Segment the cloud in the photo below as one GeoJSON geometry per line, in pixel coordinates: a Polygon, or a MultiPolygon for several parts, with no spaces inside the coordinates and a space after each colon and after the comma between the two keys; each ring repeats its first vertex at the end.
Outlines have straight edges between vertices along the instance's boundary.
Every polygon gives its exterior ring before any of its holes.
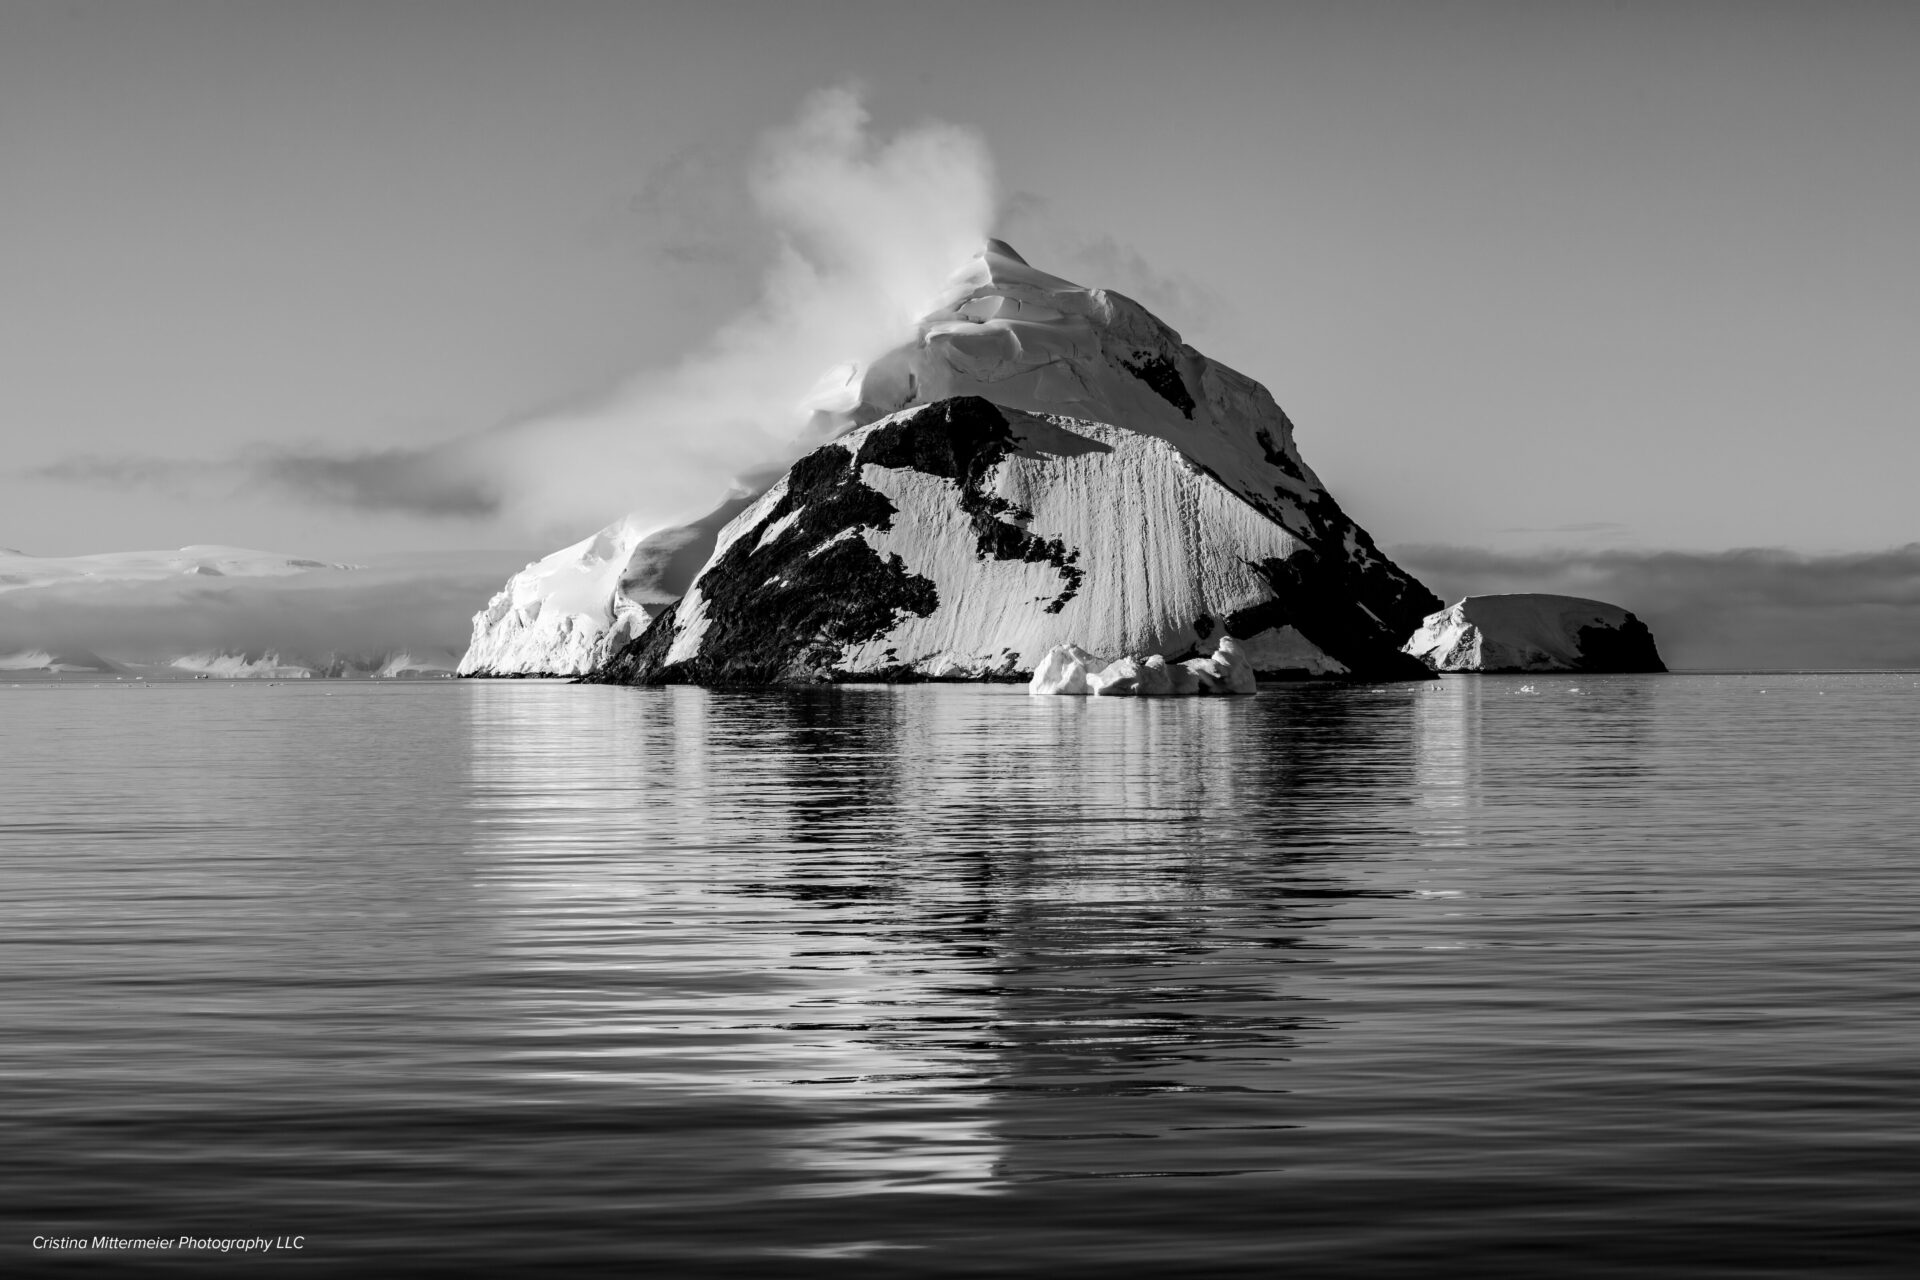
{"type": "Polygon", "coordinates": [[[458,446],[446,445],[418,450],[396,448],[333,454],[257,445],[228,459],[195,460],[146,455],[78,455],[19,472],[24,478],[123,489],[149,488],[178,497],[234,497],[266,485],[307,501],[370,511],[388,511],[440,517],[492,517],[501,512],[501,494],[487,475],[467,464],[458,446]]]}
{"type": "Polygon", "coordinates": [[[498,479],[466,465],[455,447],[440,446],[425,450],[392,449],[333,455],[295,451],[263,451],[237,464],[242,470],[308,500],[372,511],[394,511],[433,516],[486,517],[498,514],[503,503],[498,479]]]}
{"type": "Polygon", "coordinates": [[[231,464],[138,455],[101,456],[97,455],[76,455],[18,472],[24,478],[122,489],[151,488],[181,496],[190,496],[205,491],[211,482],[226,476],[230,481],[231,464]]]}
{"type": "Polygon", "coordinates": [[[1547,526],[1511,526],[1500,528],[1496,532],[1503,534],[1593,534],[1622,535],[1630,532],[1630,526],[1624,523],[1609,521],[1589,521],[1547,526]]]}
{"type": "Polygon", "coordinates": [[[1516,553],[1444,546],[1401,546],[1389,553],[1449,602],[1468,594],[1543,592],[1599,598],[1630,608],[1649,624],[1669,665],[1679,668],[1818,669],[1920,668],[1920,543],[1878,552],[1805,556],[1780,549],[1746,549],[1721,552],[1625,551],[1516,553]]]}
{"type": "MultiPolygon", "coordinates": [[[[877,356],[902,341],[953,270],[980,247],[990,232],[995,190],[990,156],[977,135],[946,123],[926,123],[886,138],[876,135],[858,90],[843,86],[810,95],[793,121],[762,138],[746,184],[776,247],[756,300],[680,361],[646,362],[618,391],[588,408],[542,415],[424,447],[342,452],[324,448],[261,446],[233,459],[200,464],[151,459],[71,459],[33,473],[41,478],[115,485],[219,486],[263,482],[311,502],[437,517],[498,516],[541,536],[573,535],[631,511],[660,526],[689,519],[711,508],[739,477],[782,466],[803,448],[811,421],[805,402],[825,372],[877,356]]],[[[665,208],[680,177],[675,169],[654,196],[665,208]]]]}

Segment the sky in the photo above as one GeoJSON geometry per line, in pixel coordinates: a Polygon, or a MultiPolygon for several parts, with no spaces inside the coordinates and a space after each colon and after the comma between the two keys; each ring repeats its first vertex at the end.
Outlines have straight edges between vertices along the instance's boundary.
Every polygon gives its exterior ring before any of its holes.
{"type": "Polygon", "coordinates": [[[1477,548],[1491,556],[1717,554],[1741,547],[1856,558],[1920,541],[1911,490],[1920,468],[1920,75],[1920,8],[1909,4],[969,4],[77,3],[30,0],[0,8],[0,545],[47,556],[214,542],[330,558],[487,547],[543,552],[615,519],[621,466],[581,448],[581,484],[536,509],[357,507],[249,458],[361,459],[624,404],[625,421],[662,402],[632,396],[656,370],[693,370],[777,279],[795,227],[767,214],[767,136],[806,125],[823,91],[858,94],[874,148],[957,133],[988,158],[992,227],[1042,269],[1137,296],[1206,353],[1263,381],[1297,424],[1300,449],[1345,507],[1386,546],[1477,548]]]}

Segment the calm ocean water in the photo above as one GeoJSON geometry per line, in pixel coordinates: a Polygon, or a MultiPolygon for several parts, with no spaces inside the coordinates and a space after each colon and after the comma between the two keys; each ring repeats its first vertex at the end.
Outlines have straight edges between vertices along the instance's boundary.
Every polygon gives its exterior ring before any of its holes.
{"type": "MultiPolygon", "coordinates": [[[[328,1272],[613,1270],[670,1275],[1920,1275],[1920,675],[1457,678],[1428,686],[1272,688],[1247,701],[1028,699],[1018,687],[905,687],[741,694],[517,683],[0,683],[0,1270],[80,1274],[99,1257],[34,1252],[33,1236],[302,1237],[274,1261],[328,1272]]],[[[173,1253],[146,1269],[250,1270],[247,1259],[173,1253]]]]}

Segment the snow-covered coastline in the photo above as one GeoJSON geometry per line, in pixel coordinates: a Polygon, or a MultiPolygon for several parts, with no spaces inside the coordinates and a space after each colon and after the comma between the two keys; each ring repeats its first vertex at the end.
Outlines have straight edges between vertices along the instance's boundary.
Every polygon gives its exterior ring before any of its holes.
{"type": "Polygon", "coordinates": [[[0,672],[35,678],[121,674],[146,679],[410,678],[451,676],[459,658],[460,637],[477,591],[498,574],[507,553],[488,551],[377,554],[361,565],[226,546],[195,545],[172,550],[41,556],[9,551],[0,556],[0,672]]]}
{"type": "Polygon", "coordinates": [[[1440,672],[1661,672],[1666,670],[1648,628],[1634,614],[1618,606],[1580,597],[1524,593],[1468,597],[1427,617],[1405,646],[1405,652],[1440,672]]]}
{"type": "Polygon", "coordinates": [[[646,531],[629,518],[622,518],[586,539],[530,564],[513,576],[474,618],[471,641],[456,667],[459,676],[575,675],[584,673],[605,659],[611,649],[642,631],[650,615],[620,591],[622,573],[646,531]]]}

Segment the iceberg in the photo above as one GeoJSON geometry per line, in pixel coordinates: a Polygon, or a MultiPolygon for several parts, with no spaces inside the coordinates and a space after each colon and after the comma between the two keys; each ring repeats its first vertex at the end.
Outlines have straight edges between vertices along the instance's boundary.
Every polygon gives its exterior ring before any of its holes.
{"type": "Polygon", "coordinates": [[[1257,676],[1244,646],[1229,636],[1220,641],[1212,654],[1174,663],[1159,654],[1110,660],[1099,658],[1072,644],[1055,646],[1041,660],[1028,684],[1031,697],[1052,695],[1173,697],[1212,694],[1248,695],[1257,692],[1257,676]]]}

